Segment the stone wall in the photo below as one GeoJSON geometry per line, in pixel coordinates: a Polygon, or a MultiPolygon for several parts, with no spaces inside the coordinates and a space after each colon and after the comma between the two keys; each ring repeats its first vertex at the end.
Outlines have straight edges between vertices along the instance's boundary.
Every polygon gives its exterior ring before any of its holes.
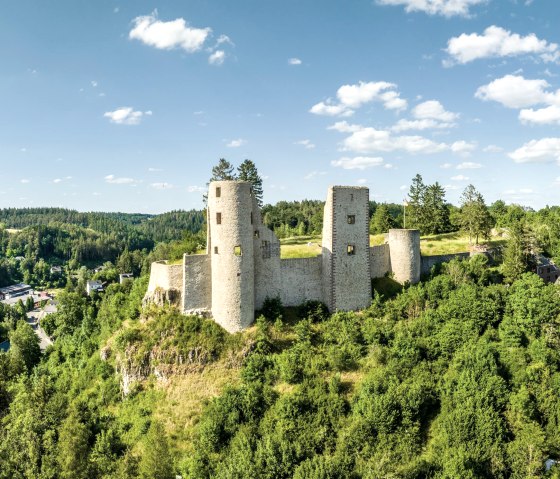
{"type": "Polygon", "coordinates": [[[211,285],[211,265],[210,256],[205,254],[199,255],[184,255],[184,259],[183,264],[184,268],[183,283],[183,312],[188,313],[207,311],[211,309],[212,296],[211,285]]]}
{"type": "Polygon", "coordinates": [[[323,301],[322,286],[322,257],[320,255],[310,258],[293,258],[280,260],[280,276],[281,280],[280,291],[280,297],[284,306],[296,306],[308,300],[323,301]]]}
{"type": "Polygon", "coordinates": [[[165,290],[169,290],[174,289],[178,291],[182,291],[183,279],[183,267],[182,263],[174,264],[168,264],[164,261],[153,262],[151,266],[150,277],[147,293],[152,293],[158,288],[165,290]]]}
{"type": "Polygon", "coordinates": [[[459,253],[443,255],[426,256],[422,256],[421,261],[421,272],[424,276],[424,274],[429,274],[433,266],[439,264],[448,262],[454,259],[468,259],[471,253],[465,252],[463,253],[459,253]]]}
{"type": "Polygon", "coordinates": [[[392,271],[391,268],[391,259],[389,243],[370,247],[370,274],[371,278],[379,278],[392,271]]]}
{"type": "Polygon", "coordinates": [[[266,297],[272,298],[280,296],[281,286],[282,280],[280,262],[280,242],[274,233],[266,227],[262,225],[255,225],[254,232],[254,253],[255,275],[255,308],[260,310],[266,297]]]}

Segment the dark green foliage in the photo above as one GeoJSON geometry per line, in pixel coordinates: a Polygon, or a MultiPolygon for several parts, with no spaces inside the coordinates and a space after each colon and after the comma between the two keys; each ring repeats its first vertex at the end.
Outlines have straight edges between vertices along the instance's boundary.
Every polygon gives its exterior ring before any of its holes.
{"type": "Polygon", "coordinates": [[[469,185],[464,191],[461,198],[460,223],[462,229],[468,234],[471,244],[473,237],[478,245],[479,237],[489,239],[490,235],[490,231],[494,223],[493,219],[485,204],[483,196],[475,189],[473,185],[469,185]]]}
{"type": "Polygon", "coordinates": [[[391,216],[388,205],[384,203],[378,205],[370,221],[370,233],[374,234],[387,233],[390,229],[395,227],[395,219],[391,216]]]}
{"type": "Polygon", "coordinates": [[[273,322],[278,318],[281,318],[283,313],[283,306],[280,297],[270,298],[266,297],[264,301],[261,310],[258,312],[263,315],[266,320],[273,322]]]}
{"type": "Polygon", "coordinates": [[[263,196],[262,179],[258,173],[257,169],[254,163],[250,160],[246,159],[241,163],[237,169],[237,179],[244,181],[250,182],[252,186],[252,193],[256,200],[259,207],[261,207],[263,203],[263,196]]]}
{"type": "Polygon", "coordinates": [[[312,322],[321,322],[328,318],[329,314],[327,306],[323,303],[319,301],[309,300],[302,304],[298,307],[297,312],[298,316],[302,319],[308,319],[312,322]]]}
{"type": "Polygon", "coordinates": [[[437,182],[432,185],[424,185],[421,175],[417,174],[413,179],[408,196],[407,216],[406,227],[419,229],[422,234],[437,234],[447,232],[452,230],[450,219],[450,205],[445,202],[445,189],[437,182]]]}
{"type": "Polygon", "coordinates": [[[170,453],[166,435],[162,426],[158,421],[153,421],[144,440],[144,450],[139,465],[140,479],[174,479],[173,468],[173,460],[170,453]]]}

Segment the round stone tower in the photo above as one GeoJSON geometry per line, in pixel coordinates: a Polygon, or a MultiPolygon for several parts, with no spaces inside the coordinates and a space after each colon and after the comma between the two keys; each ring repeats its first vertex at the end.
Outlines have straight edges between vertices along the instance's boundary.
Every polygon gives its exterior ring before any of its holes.
{"type": "Polygon", "coordinates": [[[418,230],[406,229],[390,229],[388,239],[390,249],[391,267],[394,275],[394,279],[400,283],[408,282],[412,284],[420,282],[421,266],[420,241],[420,233],[418,230]]]}
{"type": "Polygon", "coordinates": [[[210,183],[208,194],[208,253],[211,257],[212,316],[216,322],[230,332],[237,332],[251,325],[254,319],[255,296],[254,283],[253,222],[253,201],[250,183],[239,181],[218,181],[210,183]]]}

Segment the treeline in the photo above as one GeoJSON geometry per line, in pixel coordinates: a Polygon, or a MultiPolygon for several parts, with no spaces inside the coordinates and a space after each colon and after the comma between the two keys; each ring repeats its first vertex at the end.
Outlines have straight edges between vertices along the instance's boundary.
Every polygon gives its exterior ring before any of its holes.
{"type": "Polygon", "coordinates": [[[0,224],[12,229],[21,229],[31,226],[46,226],[69,225],[92,229],[99,233],[110,234],[117,234],[131,236],[139,233],[155,243],[162,241],[170,241],[182,238],[185,231],[196,233],[200,231],[205,221],[203,212],[199,210],[185,211],[181,210],[173,211],[159,215],[118,213],[90,212],[84,213],[73,210],[58,208],[8,208],[0,210],[0,224]]]}

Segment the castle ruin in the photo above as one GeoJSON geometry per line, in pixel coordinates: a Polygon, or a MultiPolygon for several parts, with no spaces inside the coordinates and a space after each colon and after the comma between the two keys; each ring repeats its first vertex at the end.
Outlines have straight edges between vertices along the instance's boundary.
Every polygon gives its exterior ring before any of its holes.
{"type": "Polygon", "coordinates": [[[420,235],[418,230],[391,229],[385,245],[369,246],[369,191],[368,187],[331,186],[328,190],[324,211],[322,239],[322,253],[316,257],[281,259],[279,241],[275,234],[262,223],[261,213],[248,182],[238,181],[216,181],[209,184],[207,215],[207,254],[184,255],[182,264],[152,263],[146,301],[167,301],[178,303],[183,314],[207,314],[228,331],[235,332],[245,329],[253,323],[255,310],[261,308],[266,298],[279,297],[285,306],[296,306],[308,300],[320,301],[326,304],[331,312],[363,309],[370,305],[372,297],[371,280],[392,273],[394,279],[401,283],[418,283],[422,273],[428,272],[433,265],[448,261],[454,257],[468,257],[468,253],[450,255],[422,257],[420,253],[420,235]]]}

